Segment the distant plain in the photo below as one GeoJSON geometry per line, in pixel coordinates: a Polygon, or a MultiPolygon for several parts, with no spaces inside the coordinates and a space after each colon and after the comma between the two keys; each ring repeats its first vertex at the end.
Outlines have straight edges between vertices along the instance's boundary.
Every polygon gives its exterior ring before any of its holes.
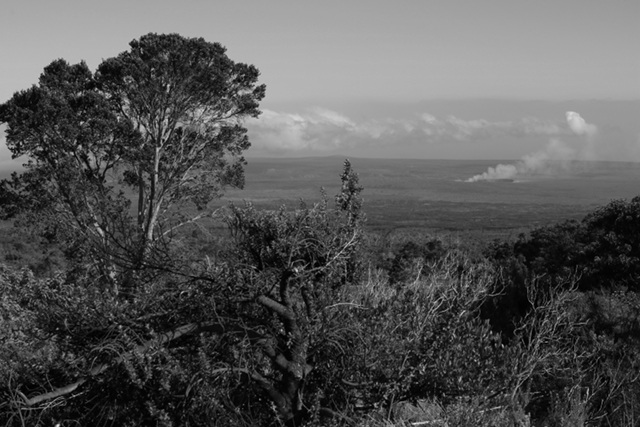
{"type": "MultiPolygon", "coordinates": [[[[517,177],[515,181],[494,181],[464,182],[469,178],[499,164],[509,164],[513,162],[502,160],[447,160],[350,158],[353,167],[359,175],[368,227],[374,230],[395,230],[468,231],[474,234],[498,235],[513,234],[534,227],[548,225],[568,219],[580,219],[590,212],[614,199],[630,199],[640,194],[640,163],[622,162],[578,162],[569,168],[550,173],[517,177]]],[[[238,205],[248,200],[260,208],[276,208],[284,204],[291,208],[296,208],[301,199],[310,204],[320,201],[322,187],[331,198],[338,192],[344,157],[327,157],[285,158],[249,158],[245,171],[245,188],[241,190],[227,189],[223,197],[214,203],[214,208],[227,205],[230,201],[238,205]]],[[[2,178],[8,177],[10,170],[2,170],[2,178]]]]}
{"type": "MultiPolygon", "coordinates": [[[[503,234],[550,224],[568,219],[579,219],[588,213],[614,199],[630,199],[640,194],[640,164],[621,162],[582,162],[552,173],[519,177],[515,181],[463,182],[468,178],[486,171],[488,167],[509,161],[467,160],[415,160],[350,158],[351,162],[360,179],[369,227],[373,229],[422,229],[446,231],[471,231],[503,234]]],[[[247,160],[245,189],[228,191],[218,203],[250,201],[258,207],[273,208],[283,204],[294,208],[301,198],[311,204],[320,200],[320,188],[324,187],[330,198],[338,192],[344,158],[339,157],[311,157],[292,159],[256,158],[247,160]]]]}

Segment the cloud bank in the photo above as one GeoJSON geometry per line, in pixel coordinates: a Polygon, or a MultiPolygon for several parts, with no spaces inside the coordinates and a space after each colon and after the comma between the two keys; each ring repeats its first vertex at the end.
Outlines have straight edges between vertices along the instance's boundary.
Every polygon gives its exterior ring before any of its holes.
{"type": "Polygon", "coordinates": [[[527,117],[514,121],[491,121],[483,119],[475,119],[467,120],[451,115],[439,118],[427,113],[416,114],[409,118],[379,118],[358,121],[336,111],[320,108],[314,108],[301,113],[290,113],[265,110],[258,119],[251,119],[247,123],[253,147],[257,150],[276,153],[287,151],[307,151],[322,152],[340,148],[365,147],[369,145],[384,145],[393,146],[400,143],[413,143],[424,144],[446,142],[484,140],[504,136],[520,137],[529,136],[542,136],[547,137],[568,135],[568,130],[565,124],[532,117],[527,117]]]}
{"type": "Polygon", "coordinates": [[[583,137],[582,146],[578,149],[572,148],[558,138],[552,138],[543,150],[523,156],[520,160],[513,164],[499,164],[494,167],[489,167],[486,172],[469,178],[467,182],[506,180],[513,180],[521,176],[540,174],[551,174],[570,170],[575,161],[587,161],[596,160],[595,148],[597,129],[595,125],[587,123],[578,113],[569,110],[565,115],[567,124],[570,130],[576,135],[583,137]]]}

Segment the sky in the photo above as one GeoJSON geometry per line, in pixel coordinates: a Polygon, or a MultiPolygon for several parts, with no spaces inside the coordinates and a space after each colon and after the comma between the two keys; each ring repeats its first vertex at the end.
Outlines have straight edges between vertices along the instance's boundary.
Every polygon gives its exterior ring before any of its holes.
{"type": "MultiPolygon", "coordinates": [[[[246,122],[252,145],[246,156],[292,157],[334,155],[370,157],[518,159],[560,146],[579,160],[640,160],[640,0],[568,0],[546,1],[492,0],[330,0],[316,1],[180,0],[95,1],[91,0],[4,0],[0,6],[0,103],[36,82],[43,68],[53,60],[62,57],[72,64],[84,60],[94,70],[101,61],[128,49],[128,42],[148,33],[177,33],[223,44],[232,60],[256,65],[261,71],[260,82],[267,84],[267,96],[261,105],[262,117],[246,122]],[[569,110],[597,129],[593,134],[576,134],[567,120],[569,110]]],[[[9,154],[0,135],[0,167],[8,162],[9,154]]]]}

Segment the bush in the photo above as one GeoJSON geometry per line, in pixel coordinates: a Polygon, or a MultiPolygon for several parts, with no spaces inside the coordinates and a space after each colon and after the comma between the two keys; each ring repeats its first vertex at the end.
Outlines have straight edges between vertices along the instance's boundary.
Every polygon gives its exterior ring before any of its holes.
{"type": "Polygon", "coordinates": [[[423,275],[427,275],[437,264],[444,255],[446,251],[441,241],[432,237],[422,244],[411,240],[403,244],[397,252],[394,257],[389,270],[389,281],[391,285],[395,285],[407,282],[411,280],[419,281],[423,275]]]}
{"type": "Polygon", "coordinates": [[[615,200],[588,215],[581,221],[567,221],[556,225],[534,229],[527,236],[521,235],[518,240],[512,243],[497,243],[489,247],[486,255],[502,266],[515,263],[520,265],[519,269],[507,271],[508,279],[517,283],[520,279],[520,271],[526,271],[530,278],[543,277],[548,280],[550,285],[566,282],[566,278],[574,273],[578,275],[578,286],[580,290],[601,289],[616,289],[623,288],[637,291],[640,278],[640,196],[629,201],[615,200]]]}
{"type": "Polygon", "coordinates": [[[414,281],[399,288],[390,288],[385,281],[373,282],[351,289],[350,299],[351,305],[346,314],[354,336],[342,359],[342,374],[344,379],[358,387],[347,393],[352,407],[387,407],[398,401],[432,398],[447,402],[460,396],[471,395],[504,386],[505,350],[498,335],[491,331],[489,325],[478,317],[479,306],[492,291],[492,270],[485,264],[473,264],[462,254],[449,253],[440,265],[419,281],[414,281]]]}

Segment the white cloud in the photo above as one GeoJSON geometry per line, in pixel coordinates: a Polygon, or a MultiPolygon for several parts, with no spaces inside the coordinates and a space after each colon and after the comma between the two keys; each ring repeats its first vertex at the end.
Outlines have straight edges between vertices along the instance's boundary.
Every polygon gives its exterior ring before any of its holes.
{"type": "Polygon", "coordinates": [[[250,120],[247,124],[253,146],[258,149],[268,151],[305,150],[324,151],[341,147],[350,147],[371,144],[381,144],[390,145],[404,142],[427,143],[482,140],[500,136],[557,136],[569,134],[567,127],[558,123],[533,117],[526,117],[516,121],[501,121],[493,122],[483,119],[475,119],[467,120],[451,115],[444,118],[439,118],[428,113],[419,114],[409,118],[380,118],[356,121],[338,112],[321,108],[315,108],[301,113],[289,113],[264,110],[260,118],[250,120]]]}

